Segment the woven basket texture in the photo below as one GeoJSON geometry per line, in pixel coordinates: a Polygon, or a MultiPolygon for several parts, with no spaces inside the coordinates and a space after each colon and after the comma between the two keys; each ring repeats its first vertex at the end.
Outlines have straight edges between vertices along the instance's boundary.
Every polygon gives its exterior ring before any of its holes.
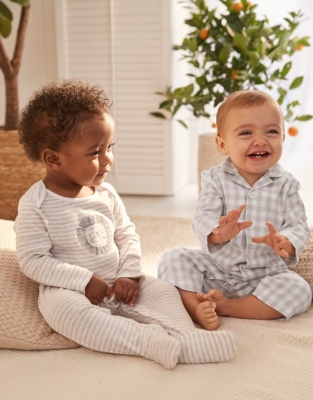
{"type": "Polygon", "coordinates": [[[219,164],[224,161],[226,157],[219,153],[215,142],[215,138],[216,134],[212,133],[208,134],[203,134],[199,136],[198,160],[198,176],[199,192],[201,188],[201,172],[209,169],[214,166],[219,164]]]}
{"type": "Polygon", "coordinates": [[[21,196],[27,191],[30,186],[45,176],[45,169],[41,163],[35,163],[29,160],[26,156],[23,148],[19,141],[19,136],[17,131],[8,131],[0,130],[0,214],[0,219],[14,220],[17,214],[18,203],[21,196]]]}

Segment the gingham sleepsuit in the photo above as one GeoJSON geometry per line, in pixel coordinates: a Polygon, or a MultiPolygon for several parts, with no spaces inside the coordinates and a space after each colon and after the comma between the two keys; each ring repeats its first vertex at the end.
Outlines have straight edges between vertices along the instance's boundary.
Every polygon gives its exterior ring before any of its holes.
{"type": "Polygon", "coordinates": [[[202,291],[206,293],[214,288],[220,290],[229,298],[242,297],[252,293],[262,301],[278,311],[288,319],[293,315],[303,312],[311,305],[312,293],[309,285],[304,279],[292,271],[288,270],[288,266],[295,265],[309,238],[310,231],[306,221],[305,209],[299,194],[299,182],[278,164],[271,168],[251,187],[239,173],[229,157],[224,162],[202,173],[202,189],[199,199],[193,224],[193,228],[199,239],[201,250],[193,250],[182,248],[169,249],[162,255],[158,263],[158,277],[165,280],[186,291],[198,292],[202,291]],[[254,225],[242,231],[228,242],[221,244],[211,244],[207,242],[207,237],[218,224],[218,218],[243,204],[247,205],[239,220],[252,220],[254,225]],[[276,255],[268,245],[252,243],[251,238],[268,234],[267,221],[272,222],[277,231],[288,238],[296,249],[296,254],[286,259],[276,255]]]}
{"type": "Polygon", "coordinates": [[[75,199],[61,197],[46,189],[45,184],[41,181],[31,187],[20,200],[18,214],[15,224],[17,254],[20,267],[27,276],[40,284],[39,295],[39,308],[47,323],[57,332],[84,346],[94,350],[120,354],[139,355],[153,360],[170,369],[177,363],[202,363],[228,360],[234,356],[236,349],[236,336],[230,331],[209,332],[196,328],[184,308],[177,290],[169,283],[141,274],[141,254],[139,238],[125,211],[124,205],[112,186],[106,183],[96,188],[93,196],[75,199]],[[140,277],[140,292],[136,304],[132,307],[114,299],[105,299],[97,306],[91,304],[85,295],[85,288],[93,274],[100,276],[111,286],[118,277],[140,277]]]}

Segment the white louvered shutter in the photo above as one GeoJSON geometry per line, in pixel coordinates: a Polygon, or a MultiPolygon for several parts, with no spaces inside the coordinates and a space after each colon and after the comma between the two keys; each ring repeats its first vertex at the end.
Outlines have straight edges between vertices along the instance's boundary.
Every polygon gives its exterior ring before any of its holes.
{"type": "Polygon", "coordinates": [[[170,0],[55,0],[58,36],[58,63],[61,77],[85,77],[104,86],[113,101],[112,113],[116,124],[116,140],[114,169],[107,178],[121,194],[170,194],[174,193],[171,124],[155,118],[148,114],[156,110],[161,98],[153,93],[164,89],[170,83],[171,67],[170,0]]]}

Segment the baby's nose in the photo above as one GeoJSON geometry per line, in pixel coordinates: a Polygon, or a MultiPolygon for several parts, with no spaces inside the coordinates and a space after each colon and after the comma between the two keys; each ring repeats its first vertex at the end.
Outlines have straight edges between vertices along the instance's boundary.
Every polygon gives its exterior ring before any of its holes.
{"type": "Polygon", "coordinates": [[[267,144],[267,140],[266,136],[261,135],[256,137],[255,136],[254,145],[261,146],[267,144]]]}

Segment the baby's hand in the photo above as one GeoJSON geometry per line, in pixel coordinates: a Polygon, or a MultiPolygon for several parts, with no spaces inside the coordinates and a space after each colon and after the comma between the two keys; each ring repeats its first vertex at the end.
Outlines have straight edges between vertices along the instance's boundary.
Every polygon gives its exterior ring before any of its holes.
{"type": "Polygon", "coordinates": [[[102,278],[96,275],[93,275],[89,282],[86,286],[85,291],[85,295],[92,304],[97,305],[106,297],[109,298],[112,296],[112,291],[111,289],[102,278]]]}
{"type": "Polygon", "coordinates": [[[295,254],[295,248],[287,238],[277,232],[272,223],[268,222],[265,224],[268,226],[269,234],[261,237],[252,238],[253,243],[263,243],[273,248],[274,252],[279,256],[287,258],[291,255],[295,254]]]}
{"type": "Polygon", "coordinates": [[[252,221],[238,222],[242,212],[246,205],[242,205],[236,209],[230,211],[224,216],[220,217],[218,223],[219,223],[219,227],[212,229],[212,233],[208,237],[208,243],[224,243],[228,241],[238,234],[240,231],[249,227],[252,225],[252,221]]]}
{"type": "Polygon", "coordinates": [[[122,278],[117,278],[115,282],[114,283],[113,288],[112,290],[115,295],[115,299],[117,300],[121,300],[124,304],[129,304],[132,306],[134,305],[137,299],[140,290],[140,286],[138,282],[139,278],[132,278],[120,277],[122,278]]]}

